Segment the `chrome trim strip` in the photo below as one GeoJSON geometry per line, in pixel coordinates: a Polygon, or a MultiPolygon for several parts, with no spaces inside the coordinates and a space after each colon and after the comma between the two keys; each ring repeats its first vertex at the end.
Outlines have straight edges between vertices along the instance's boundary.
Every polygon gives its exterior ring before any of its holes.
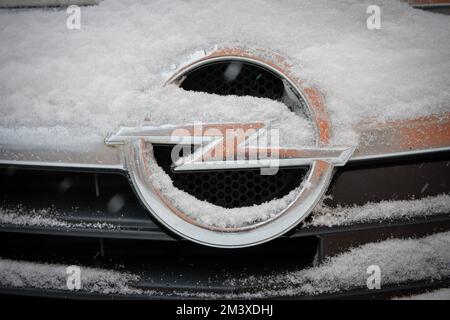
{"type": "Polygon", "coordinates": [[[152,126],[128,127],[122,127],[114,134],[109,135],[104,142],[108,145],[122,145],[140,139],[149,143],[157,143],[171,145],[197,145],[202,146],[186,158],[181,158],[173,164],[173,170],[178,171],[188,171],[230,169],[293,167],[311,165],[318,160],[322,160],[337,166],[344,166],[355,150],[352,146],[294,148],[278,146],[271,146],[270,143],[251,145],[249,141],[257,141],[263,132],[269,130],[267,124],[260,122],[250,123],[215,123],[187,124],[178,126],[168,125],[157,127],[152,126]],[[219,156],[211,157],[211,151],[223,150],[225,146],[230,147],[225,154],[219,156]],[[233,139],[237,139],[239,144],[228,146],[226,140],[229,134],[233,134],[233,139]],[[234,156],[230,159],[222,159],[230,154],[234,156]],[[230,132],[226,130],[238,130],[230,132]],[[246,154],[250,152],[253,156],[246,154]],[[211,129],[215,130],[207,133],[211,129]]]}
{"type": "Polygon", "coordinates": [[[450,151],[450,146],[446,147],[417,150],[392,153],[376,155],[357,156],[353,156],[348,162],[350,163],[355,162],[369,160],[383,159],[387,159],[407,156],[420,155],[430,153],[434,153],[441,152],[450,151]]]}
{"type": "MultiPolygon", "coordinates": [[[[1,166],[24,167],[40,167],[69,168],[90,169],[118,170],[125,171],[126,169],[124,163],[111,164],[99,163],[91,162],[93,163],[81,162],[65,162],[62,160],[49,161],[31,160],[17,160],[5,158],[0,158],[0,164],[1,166]]],[[[450,146],[448,147],[427,149],[384,154],[378,155],[366,155],[354,156],[348,160],[348,163],[371,160],[388,159],[396,158],[408,156],[421,155],[429,153],[436,153],[450,151],[450,146]]],[[[0,152],[0,157],[3,155],[0,152]]]]}
{"type": "MultiPolygon", "coordinates": [[[[439,115],[435,115],[406,120],[379,123],[371,121],[367,121],[355,127],[355,131],[360,135],[358,146],[349,160],[349,162],[380,159],[386,159],[407,156],[420,155],[430,153],[450,151],[450,112],[439,115]]],[[[0,164],[16,166],[38,166],[97,169],[115,169],[124,170],[125,162],[119,146],[108,146],[102,141],[92,141],[88,145],[45,146],[0,144],[0,164]]],[[[143,132],[132,132],[135,134],[143,132]]]]}
{"type": "Polygon", "coordinates": [[[92,144],[81,146],[74,146],[71,148],[65,147],[64,149],[54,146],[46,146],[42,148],[38,148],[35,146],[22,145],[18,146],[8,145],[0,145],[0,165],[7,166],[30,166],[41,167],[92,169],[119,170],[124,170],[124,162],[122,152],[117,148],[112,148],[104,145],[101,140],[97,143],[93,142],[92,144]]]}
{"type": "Polygon", "coordinates": [[[95,169],[116,170],[125,170],[125,167],[122,165],[116,165],[94,164],[70,163],[53,162],[37,161],[16,161],[14,160],[10,161],[0,160],[0,166],[5,165],[5,166],[20,167],[30,166],[31,167],[45,167],[64,168],[68,168],[91,169],[95,169]]]}

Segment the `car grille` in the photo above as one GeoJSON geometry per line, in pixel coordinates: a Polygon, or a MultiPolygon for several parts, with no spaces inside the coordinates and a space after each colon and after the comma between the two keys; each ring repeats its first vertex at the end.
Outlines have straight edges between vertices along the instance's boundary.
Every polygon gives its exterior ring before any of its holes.
{"type": "MultiPolygon", "coordinates": [[[[298,228],[275,240],[255,247],[232,250],[211,248],[180,239],[158,224],[144,208],[135,195],[126,175],[115,172],[83,172],[5,168],[0,168],[0,212],[5,212],[5,208],[21,208],[16,214],[17,220],[26,215],[38,221],[37,225],[20,224],[19,220],[11,224],[0,222],[0,258],[14,260],[67,265],[79,265],[121,270],[144,275],[139,283],[133,284],[139,288],[169,292],[175,290],[194,293],[198,291],[227,293],[253,289],[244,287],[238,288],[225,283],[226,279],[239,277],[270,276],[274,272],[283,273],[310,266],[354,246],[394,237],[415,237],[450,229],[450,221],[446,215],[408,220],[325,228],[298,228]],[[50,208],[54,211],[54,217],[69,224],[64,226],[39,224],[39,212],[50,208]],[[105,226],[95,227],[96,223],[107,223],[113,227],[105,226]],[[81,228],[79,222],[95,225],[81,228]]],[[[450,154],[443,153],[412,159],[351,164],[337,171],[327,195],[327,204],[332,206],[361,204],[368,201],[397,200],[425,197],[449,192],[450,186],[449,166],[450,154]]],[[[44,217],[52,219],[53,213],[44,217]]]]}
{"type": "MultiPolygon", "coordinates": [[[[164,240],[176,238],[154,221],[135,195],[126,175],[116,172],[89,172],[0,168],[0,210],[21,207],[24,214],[31,212],[37,213],[41,210],[54,211],[55,216],[69,222],[103,222],[120,225],[121,230],[140,231],[144,237],[164,240]]],[[[395,161],[384,161],[351,163],[337,170],[324,201],[330,207],[362,205],[368,202],[378,202],[386,200],[406,200],[449,193],[450,189],[450,153],[442,153],[411,159],[399,159],[395,161]]],[[[224,171],[223,174],[232,174],[232,171],[224,171]]],[[[107,229],[102,232],[107,237],[107,229]]],[[[246,180],[250,189],[250,180],[246,180]]],[[[198,183],[205,183],[200,178],[198,183]]],[[[134,234],[126,234],[128,238],[134,234]]],[[[218,174],[215,178],[220,181],[218,174]]]]}

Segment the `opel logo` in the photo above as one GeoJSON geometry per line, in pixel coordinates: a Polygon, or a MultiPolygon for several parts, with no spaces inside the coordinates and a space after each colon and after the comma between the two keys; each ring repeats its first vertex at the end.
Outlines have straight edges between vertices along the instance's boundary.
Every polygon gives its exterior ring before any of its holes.
{"type": "MultiPolygon", "coordinates": [[[[331,126],[321,94],[315,89],[302,83],[285,69],[276,67],[271,61],[262,59],[260,55],[252,61],[277,74],[305,101],[306,113],[315,127],[315,140],[312,146],[294,147],[280,145],[279,132],[268,122],[257,121],[248,123],[191,123],[157,126],[144,125],[136,127],[122,127],[107,137],[105,143],[113,147],[121,148],[130,180],[143,205],[159,222],[175,233],[185,238],[204,245],[227,248],[245,247],[259,244],[278,237],[294,227],[306,218],[327,190],[335,166],[344,166],[355,151],[353,146],[335,146],[330,144],[331,126]],[[264,175],[276,174],[279,168],[294,167],[307,167],[308,171],[296,190],[295,196],[289,198],[289,202],[267,219],[238,227],[220,227],[196,220],[195,208],[181,208],[175,199],[168,197],[158,186],[151,164],[155,162],[153,145],[172,145],[172,170],[180,173],[187,172],[195,173],[205,171],[257,169],[264,175]]],[[[182,68],[168,82],[177,83],[185,71],[217,59],[219,55],[224,55],[229,60],[247,61],[251,58],[250,53],[235,49],[228,51],[224,49],[203,58],[182,68]]],[[[240,207],[243,216],[247,208],[240,207]]]]}

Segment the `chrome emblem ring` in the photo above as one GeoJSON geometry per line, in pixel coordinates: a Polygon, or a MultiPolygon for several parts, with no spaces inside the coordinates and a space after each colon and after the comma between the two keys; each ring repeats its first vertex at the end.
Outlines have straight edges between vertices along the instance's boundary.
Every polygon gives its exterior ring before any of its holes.
{"type": "MultiPolygon", "coordinates": [[[[213,51],[202,58],[182,68],[169,79],[169,83],[176,83],[186,71],[224,57],[228,60],[248,61],[264,66],[284,79],[305,101],[311,121],[315,124],[316,138],[315,145],[299,149],[278,147],[264,150],[250,147],[243,148],[251,137],[247,136],[230,149],[224,141],[224,131],[231,128],[244,130],[253,129],[256,136],[268,126],[264,122],[240,123],[224,123],[204,124],[200,134],[195,134],[196,124],[168,125],[160,127],[143,126],[136,128],[121,128],[115,133],[108,136],[105,143],[122,148],[129,176],[138,196],[146,208],[166,227],[180,236],[198,243],[214,247],[233,248],[256,245],[278,237],[299,224],[309,214],[328,188],[334,166],[344,166],[353,153],[354,147],[348,146],[330,146],[330,137],[331,127],[322,97],[316,89],[307,86],[291,73],[289,65],[278,57],[268,59],[266,54],[239,48],[225,48],[213,51]],[[173,171],[184,171],[256,168],[263,170],[274,168],[274,160],[278,167],[309,166],[309,170],[294,199],[277,213],[268,219],[240,227],[222,228],[198,222],[188,212],[184,212],[165,196],[153,182],[151,163],[155,163],[153,156],[153,144],[194,145],[200,147],[187,158],[180,159],[173,164],[173,171]],[[275,152],[276,156],[261,160],[258,155],[258,161],[249,161],[245,156],[252,152],[260,153],[262,150],[271,155],[275,152]],[[239,155],[244,154],[245,162],[229,155],[239,155]],[[205,134],[208,128],[215,128],[214,134],[205,134]],[[223,154],[218,157],[214,150],[224,150],[223,154]]],[[[245,215],[245,207],[240,209],[245,215]]]]}

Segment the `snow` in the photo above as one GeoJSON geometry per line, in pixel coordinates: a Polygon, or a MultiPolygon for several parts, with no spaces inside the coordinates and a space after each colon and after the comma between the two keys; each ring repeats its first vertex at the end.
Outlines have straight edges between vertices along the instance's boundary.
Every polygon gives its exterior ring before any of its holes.
{"type": "MultiPolygon", "coordinates": [[[[66,271],[69,266],[50,264],[11,260],[7,259],[0,259],[0,286],[10,288],[34,288],[60,290],[68,290],[67,285],[67,279],[68,275],[66,271]]],[[[139,277],[129,273],[97,268],[81,267],[80,273],[81,279],[81,290],[85,292],[105,294],[135,294],[141,291],[129,285],[134,282],[138,281],[139,277]]]]}
{"type": "MultiPolygon", "coordinates": [[[[21,127],[0,127],[0,143],[13,146],[28,145],[32,142],[33,146],[43,148],[56,146],[60,149],[69,148],[73,150],[82,149],[83,144],[89,144],[93,141],[103,141],[107,131],[118,131],[119,123],[132,126],[147,125],[180,124],[204,122],[216,123],[221,122],[255,122],[255,120],[269,122],[272,128],[280,130],[280,143],[285,146],[299,146],[312,145],[314,141],[313,127],[306,118],[290,112],[286,106],[279,102],[261,98],[229,96],[224,97],[197,92],[187,92],[174,87],[163,89],[169,91],[166,101],[155,105],[144,113],[133,112],[133,116],[125,116],[117,123],[118,114],[109,112],[99,118],[95,115],[78,118],[71,118],[69,122],[59,122],[58,113],[49,110],[49,114],[41,114],[49,120],[45,120],[54,124],[47,127],[31,127],[36,119],[32,118],[21,127]],[[191,99],[184,97],[189,94],[191,99]],[[50,113],[56,117],[49,117],[50,113]],[[194,102],[196,107],[191,107],[194,102]],[[299,125],[303,130],[298,130],[299,125]],[[177,104],[177,108],[171,107],[177,104]]],[[[9,117],[13,123],[15,118],[14,112],[9,112],[1,117],[6,121],[9,117]]],[[[4,110],[0,107],[0,113],[4,110]]]]}
{"type": "Polygon", "coordinates": [[[334,208],[322,205],[316,206],[311,216],[311,220],[305,223],[305,226],[324,226],[328,227],[345,225],[349,225],[357,223],[361,223],[380,222],[388,220],[405,219],[411,219],[417,217],[424,217],[442,214],[446,214],[450,212],[450,195],[442,194],[442,195],[426,197],[420,199],[389,201],[383,201],[375,203],[368,203],[362,206],[338,207],[334,208]]]}
{"type": "Polygon", "coordinates": [[[67,228],[83,228],[106,229],[115,229],[114,225],[104,222],[80,222],[76,223],[64,220],[63,216],[54,208],[52,207],[40,209],[33,209],[27,208],[21,205],[16,206],[0,207],[0,224],[5,225],[16,225],[23,226],[44,227],[67,228]]]}
{"type": "MultiPolygon", "coordinates": [[[[281,273],[274,273],[272,276],[229,278],[224,283],[230,286],[244,285],[253,289],[235,294],[217,293],[213,290],[192,292],[180,291],[166,292],[165,294],[171,296],[206,299],[211,298],[244,299],[278,297],[298,295],[315,295],[341,292],[354,289],[365,288],[368,276],[367,269],[370,265],[379,265],[381,272],[381,288],[411,281],[435,281],[450,277],[450,232],[444,232],[417,239],[393,239],[375,243],[370,243],[350,250],[337,256],[330,258],[318,266],[296,271],[281,273]]],[[[0,287],[56,289],[66,290],[66,266],[4,259],[0,259],[0,287]]],[[[134,284],[140,280],[141,276],[130,273],[80,266],[82,279],[82,290],[90,292],[124,294],[135,294],[151,296],[162,295],[165,293],[134,288],[134,284]]]]}
{"type": "Polygon", "coordinates": [[[439,280],[450,276],[450,252],[447,248],[450,244],[450,232],[445,232],[418,239],[393,239],[375,243],[370,243],[353,249],[340,255],[330,258],[319,266],[303,270],[274,275],[268,277],[236,279],[230,283],[264,287],[268,289],[245,294],[246,298],[262,298],[271,296],[302,295],[313,295],[338,292],[358,288],[366,288],[366,282],[368,277],[367,268],[371,265],[379,265],[381,272],[381,287],[388,285],[393,285],[404,282],[426,280],[439,280]]]}
{"type": "Polygon", "coordinates": [[[450,288],[445,288],[443,289],[439,289],[431,291],[421,294],[396,298],[395,300],[450,300],[450,288]]]}
{"type": "MultiPolygon", "coordinates": [[[[213,121],[217,111],[219,119],[260,120],[277,108],[276,103],[253,98],[215,97],[162,86],[173,68],[196,51],[229,44],[267,48],[288,57],[295,63],[294,70],[301,78],[321,88],[337,129],[350,126],[367,117],[384,120],[403,118],[449,111],[450,85],[450,57],[450,17],[416,10],[399,1],[384,0],[308,1],[289,1],[281,3],[260,0],[240,1],[216,1],[213,5],[208,1],[185,2],[105,0],[97,6],[81,8],[81,30],[66,29],[66,10],[0,10],[0,17],[0,102],[0,126],[8,128],[48,128],[60,126],[71,128],[80,136],[92,131],[101,135],[122,125],[133,125],[148,117],[153,124],[178,123],[193,120],[213,121]],[[373,31],[365,27],[367,5],[380,5],[382,14],[382,29],[373,31]]],[[[305,130],[304,123],[300,122],[295,131],[305,130]]],[[[349,135],[337,133],[335,139],[344,139],[349,135]]]]}

